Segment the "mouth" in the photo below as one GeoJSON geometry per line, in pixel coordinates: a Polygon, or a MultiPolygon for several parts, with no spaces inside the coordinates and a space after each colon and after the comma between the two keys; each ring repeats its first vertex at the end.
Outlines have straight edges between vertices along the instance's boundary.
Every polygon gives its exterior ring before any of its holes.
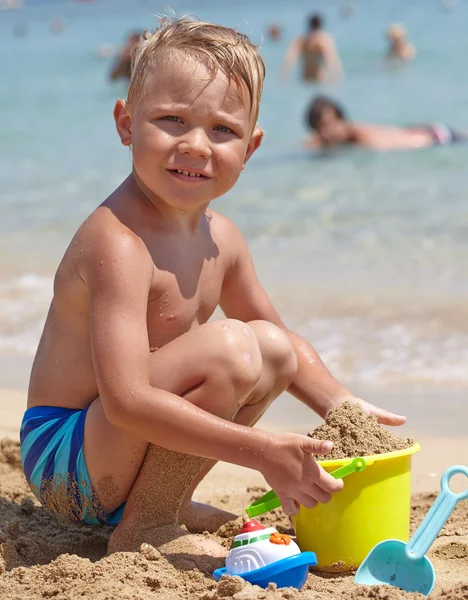
{"type": "Polygon", "coordinates": [[[209,176],[200,171],[195,171],[183,169],[169,169],[169,172],[174,176],[181,180],[193,182],[210,179],[209,176]]]}

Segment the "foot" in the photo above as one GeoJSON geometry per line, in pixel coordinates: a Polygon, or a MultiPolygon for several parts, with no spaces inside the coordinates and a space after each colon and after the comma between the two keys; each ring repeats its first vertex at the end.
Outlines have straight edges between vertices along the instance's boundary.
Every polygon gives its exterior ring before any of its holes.
{"type": "Polygon", "coordinates": [[[190,565],[207,572],[222,566],[228,551],[215,541],[202,536],[189,534],[186,529],[177,525],[152,526],[146,522],[142,524],[135,521],[125,521],[118,525],[110,538],[108,546],[108,555],[117,552],[127,552],[138,551],[142,544],[146,543],[158,549],[162,556],[174,563],[178,567],[190,565]]]}
{"type": "Polygon", "coordinates": [[[181,508],[179,512],[179,523],[185,525],[188,530],[193,533],[197,533],[208,532],[213,533],[217,531],[221,526],[230,521],[237,519],[238,515],[212,506],[192,501],[181,508]]]}

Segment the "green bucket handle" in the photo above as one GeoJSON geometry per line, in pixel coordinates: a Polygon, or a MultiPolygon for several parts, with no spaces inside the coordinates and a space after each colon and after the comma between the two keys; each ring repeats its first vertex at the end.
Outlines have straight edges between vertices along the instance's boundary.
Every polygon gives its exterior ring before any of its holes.
{"type": "MultiPolygon", "coordinates": [[[[274,490],[272,489],[254,502],[250,506],[246,508],[247,515],[251,518],[258,516],[275,509],[281,506],[280,500],[274,490]]],[[[340,479],[355,472],[361,472],[367,467],[365,459],[361,457],[357,457],[345,465],[336,469],[329,474],[336,479],[340,479]]]]}

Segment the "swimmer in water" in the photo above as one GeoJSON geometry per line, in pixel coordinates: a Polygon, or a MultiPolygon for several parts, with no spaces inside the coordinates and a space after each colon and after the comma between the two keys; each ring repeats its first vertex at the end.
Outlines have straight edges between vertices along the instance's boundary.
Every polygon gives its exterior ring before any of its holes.
{"type": "Polygon", "coordinates": [[[130,81],[131,75],[131,70],[132,50],[138,42],[140,37],[140,32],[134,32],[129,35],[125,44],[118,54],[110,72],[109,77],[113,81],[123,78],[130,81]]]}
{"type": "Polygon", "coordinates": [[[459,142],[468,142],[468,133],[455,131],[443,123],[436,123],[425,125],[397,126],[381,125],[354,122],[349,120],[343,108],[332,100],[325,97],[319,96],[313,100],[307,112],[307,124],[314,132],[306,142],[308,148],[335,148],[340,146],[353,145],[374,150],[392,150],[413,149],[438,145],[446,145],[459,142]]]}
{"type": "Polygon", "coordinates": [[[280,40],[281,36],[281,29],[278,25],[273,23],[274,24],[269,25],[267,29],[267,36],[270,41],[276,41],[280,40]]]}
{"type": "Polygon", "coordinates": [[[323,30],[323,20],[320,15],[314,14],[309,19],[309,30],[306,36],[299,36],[294,39],[288,49],[285,58],[282,69],[283,78],[285,78],[298,59],[302,58],[302,81],[311,82],[335,81],[341,78],[342,74],[342,65],[332,36],[323,30]]]}
{"type": "Polygon", "coordinates": [[[410,61],[414,59],[416,55],[416,48],[407,40],[406,31],[403,25],[397,23],[389,26],[386,33],[387,39],[389,43],[389,46],[387,54],[387,59],[394,61],[410,61]]]}

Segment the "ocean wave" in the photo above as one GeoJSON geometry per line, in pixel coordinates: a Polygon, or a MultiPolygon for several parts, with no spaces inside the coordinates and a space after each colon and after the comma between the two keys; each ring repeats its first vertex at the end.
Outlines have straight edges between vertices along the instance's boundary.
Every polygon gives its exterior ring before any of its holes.
{"type": "Polygon", "coordinates": [[[35,353],[52,296],[53,278],[30,274],[24,274],[7,281],[0,283],[0,352],[5,353],[11,352],[30,355],[35,353]]]}
{"type": "MultiPolygon", "coordinates": [[[[449,323],[441,319],[427,318],[413,319],[396,314],[383,316],[364,310],[345,313],[343,306],[333,315],[331,303],[326,314],[307,319],[297,313],[289,315],[288,324],[313,344],[328,367],[339,379],[348,381],[352,380],[379,386],[404,383],[418,383],[468,385],[468,328],[456,327],[456,319],[449,323]]],[[[29,274],[25,274],[0,284],[0,353],[33,356],[36,350],[52,295],[53,278],[29,274]]]]}
{"type": "Polygon", "coordinates": [[[298,328],[299,332],[312,343],[329,369],[340,379],[381,386],[391,384],[414,383],[461,385],[468,385],[468,331],[459,331],[445,327],[442,323],[418,321],[402,323],[397,321],[380,322],[367,316],[357,317],[340,317],[329,318],[313,318],[298,328]]]}

